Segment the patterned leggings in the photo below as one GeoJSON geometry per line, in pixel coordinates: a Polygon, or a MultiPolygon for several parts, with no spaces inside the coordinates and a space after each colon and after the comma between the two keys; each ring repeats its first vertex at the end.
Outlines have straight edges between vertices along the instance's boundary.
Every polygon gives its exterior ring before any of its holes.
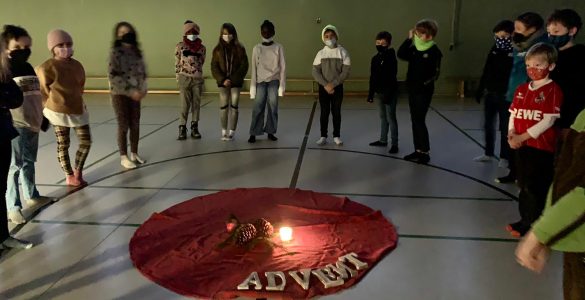
{"type": "MultiPolygon", "coordinates": [[[[57,142],[58,160],[61,165],[63,171],[68,175],[73,175],[73,171],[70,162],[69,154],[70,140],[70,127],[54,126],[57,142]]],[[[89,125],[79,126],[74,128],[79,142],[79,148],[76,154],[75,165],[75,169],[82,170],[90,149],[92,141],[91,140],[90,129],[89,125]]]]}

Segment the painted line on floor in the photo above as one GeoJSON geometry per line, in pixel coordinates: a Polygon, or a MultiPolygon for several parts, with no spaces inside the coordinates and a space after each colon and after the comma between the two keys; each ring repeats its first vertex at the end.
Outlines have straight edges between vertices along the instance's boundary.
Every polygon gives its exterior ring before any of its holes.
{"type": "MultiPolygon", "coordinates": [[[[447,240],[474,241],[501,242],[512,242],[516,243],[520,240],[512,238],[500,238],[478,237],[445,236],[443,235],[425,235],[403,234],[399,234],[399,238],[420,239],[447,240]]],[[[110,226],[125,227],[136,228],[141,226],[143,224],[133,223],[119,223],[105,222],[83,221],[66,221],[44,220],[33,220],[29,223],[45,224],[66,225],[102,226],[110,226]]]]}
{"type": "Polygon", "coordinates": [[[352,153],[368,155],[376,156],[394,159],[416,164],[427,167],[433,168],[454,174],[461,176],[476,182],[499,192],[505,195],[513,200],[517,200],[517,196],[514,195],[509,192],[495,186],[486,182],[476,178],[457,171],[442,167],[430,164],[420,164],[406,160],[400,157],[393,156],[382,154],[365,152],[361,151],[340,149],[320,148],[311,147],[307,149],[313,150],[328,151],[334,151],[352,153]]]}
{"type": "Polygon", "coordinates": [[[458,126],[444,115],[437,109],[432,106],[429,108],[436,113],[443,119],[450,124],[458,131],[468,138],[484,150],[485,150],[485,146],[484,146],[470,135],[458,126]]]}
{"type": "Polygon", "coordinates": [[[423,235],[401,234],[399,234],[399,238],[416,239],[423,239],[444,240],[448,240],[452,241],[456,240],[463,241],[478,241],[495,242],[499,242],[518,243],[520,239],[510,238],[495,238],[473,237],[469,237],[447,236],[423,235]]]}
{"type": "Polygon", "coordinates": [[[296,188],[301,167],[304,156],[307,146],[308,140],[312,126],[312,124],[316,109],[317,101],[316,98],[313,104],[312,109],[310,114],[302,144],[294,171],[290,183],[289,188],[296,188]]]}
{"type": "MultiPolygon", "coordinates": [[[[120,151],[116,150],[105,156],[84,167],[84,171],[101,162],[118,153],[120,151]]],[[[155,133],[159,131],[178,120],[178,118],[177,118],[173,120],[156,129],[152,131],[140,138],[138,139],[142,140],[155,133]]],[[[65,182],[65,181],[64,177],[63,179],[59,180],[56,184],[60,184],[65,182]]]]}
{"type": "MultiPolygon", "coordinates": [[[[453,200],[467,200],[484,201],[488,201],[509,202],[514,200],[507,198],[501,198],[479,197],[472,197],[450,196],[437,196],[411,195],[389,194],[371,194],[349,193],[328,193],[332,195],[343,196],[371,197],[388,198],[397,198],[420,199],[430,199],[453,200]]],[[[322,193],[327,193],[326,191],[322,193]]]]}

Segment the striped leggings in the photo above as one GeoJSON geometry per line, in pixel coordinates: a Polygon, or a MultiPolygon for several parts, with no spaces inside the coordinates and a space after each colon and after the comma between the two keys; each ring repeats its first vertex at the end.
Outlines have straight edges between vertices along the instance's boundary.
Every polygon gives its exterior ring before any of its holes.
{"type": "MultiPolygon", "coordinates": [[[[69,153],[70,141],[70,127],[58,126],[54,126],[57,142],[58,160],[64,172],[68,175],[73,175],[73,170],[70,163],[69,153]]],[[[79,142],[79,147],[76,154],[75,165],[75,169],[82,170],[92,144],[89,124],[74,128],[76,134],[79,142]]]]}

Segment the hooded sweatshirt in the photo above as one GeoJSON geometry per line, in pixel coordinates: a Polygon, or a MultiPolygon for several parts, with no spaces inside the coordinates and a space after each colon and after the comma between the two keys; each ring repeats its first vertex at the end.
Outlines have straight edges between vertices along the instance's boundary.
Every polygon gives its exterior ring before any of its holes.
{"type": "Polygon", "coordinates": [[[563,145],[556,164],[554,180],[548,193],[546,207],[541,217],[533,226],[533,230],[539,241],[556,250],[566,252],[585,252],[585,154],[585,109],[577,117],[564,139],[563,145]]]}
{"type": "MultiPolygon", "coordinates": [[[[325,86],[330,83],[335,87],[342,84],[349,76],[351,62],[349,54],[345,48],[338,44],[337,43],[335,48],[330,48],[326,46],[318,52],[314,60],[312,70],[312,74],[314,78],[320,85],[325,86]]],[[[336,27],[332,25],[328,25],[323,28],[321,37],[324,42],[324,36],[325,31],[330,30],[334,31],[339,40],[339,33],[336,27]]]]}

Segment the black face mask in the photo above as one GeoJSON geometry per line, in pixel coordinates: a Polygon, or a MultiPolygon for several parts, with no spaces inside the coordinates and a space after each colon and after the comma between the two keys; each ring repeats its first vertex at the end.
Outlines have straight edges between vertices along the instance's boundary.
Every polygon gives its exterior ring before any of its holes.
{"type": "Polygon", "coordinates": [[[15,62],[20,63],[26,62],[29,58],[31,54],[31,50],[28,48],[26,49],[21,49],[13,50],[10,52],[10,56],[11,60],[15,62]]]}
{"type": "Polygon", "coordinates": [[[520,33],[514,32],[512,35],[512,41],[515,43],[521,43],[525,41],[530,37],[528,36],[526,36],[520,33]]]}
{"type": "Polygon", "coordinates": [[[121,42],[124,43],[132,45],[137,45],[136,34],[132,32],[131,32],[124,34],[121,38],[121,42]]]}
{"type": "Polygon", "coordinates": [[[382,45],[376,45],[376,47],[377,51],[381,53],[382,52],[383,52],[388,49],[388,48],[382,45]]]}

